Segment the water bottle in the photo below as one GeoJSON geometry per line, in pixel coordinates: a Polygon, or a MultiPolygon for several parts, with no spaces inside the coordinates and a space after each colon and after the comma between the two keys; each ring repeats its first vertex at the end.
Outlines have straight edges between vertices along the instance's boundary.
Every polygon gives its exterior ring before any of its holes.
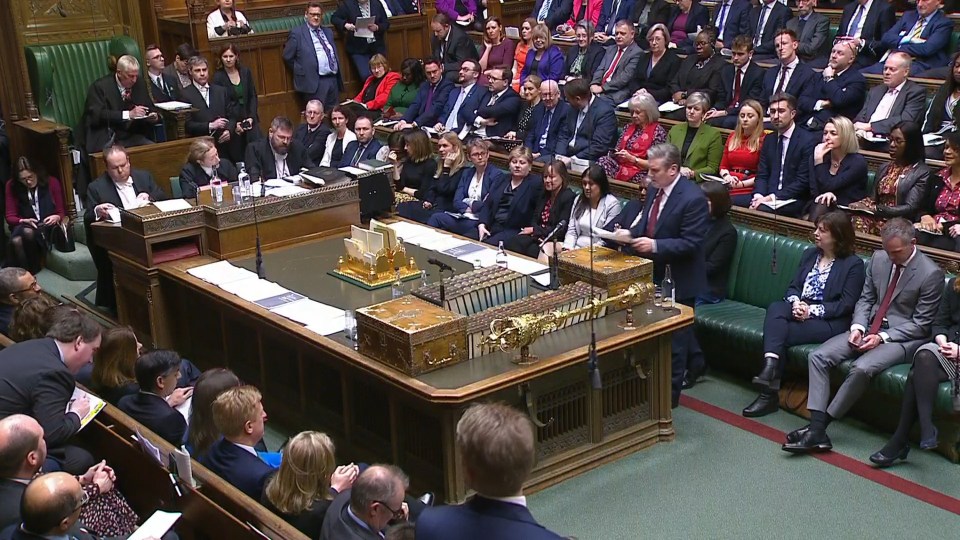
{"type": "Polygon", "coordinates": [[[252,190],[250,176],[245,169],[245,165],[241,163],[238,178],[239,188],[241,199],[241,201],[245,201],[252,197],[252,190]]]}
{"type": "Polygon", "coordinates": [[[401,277],[400,269],[396,267],[396,279],[392,286],[391,290],[393,299],[397,299],[405,296],[404,286],[401,277]]]}
{"type": "Polygon", "coordinates": [[[671,265],[666,265],[664,276],[661,287],[662,291],[662,306],[664,310],[672,308],[675,304],[675,285],[672,278],[671,265]]]}
{"type": "Polygon", "coordinates": [[[426,270],[421,270],[420,275],[418,287],[420,289],[422,289],[426,287],[428,283],[427,280],[427,274],[426,270]]]}
{"type": "Polygon", "coordinates": [[[501,240],[499,243],[495,261],[497,266],[499,266],[503,268],[507,268],[507,256],[504,249],[503,243],[501,240]]]}
{"type": "Polygon", "coordinates": [[[217,206],[221,205],[223,202],[223,188],[222,181],[218,175],[217,171],[214,169],[213,175],[210,181],[211,191],[214,204],[217,206]]]}

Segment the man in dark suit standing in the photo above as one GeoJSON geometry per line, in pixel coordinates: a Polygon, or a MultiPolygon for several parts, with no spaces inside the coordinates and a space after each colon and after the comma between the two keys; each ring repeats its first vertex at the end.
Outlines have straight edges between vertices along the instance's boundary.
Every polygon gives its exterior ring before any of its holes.
{"type": "Polygon", "coordinates": [[[145,58],[147,66],[147,76],[149,80],[149,92],[152,99],[153,103],[160,103],[170,101],[180,101],[180,94],[181,86],[176,77],[169,75],[165,72],[165,58],[162,52],[156,45],[151,44],[147,46],[145,53],[145,58]]]}
{"type": "Polygon", "coordinates": [[[74,400],[73,395],[76,385],[74,375],[92,361],[93,352],[100,346],[102,328],[98,323],[76,310],[70,310],[61,315],[52,325],[45,338],[20,342],[0,351],[0,415],[1,419],[18,413],[30,415],[43,427],[45,441],[50,455],[61,463],[63,470],[82,475],[94,462],[93,457],[85,450],[69,444],[72,437],[79,431],[81,420],[89,411],[91,402],[85,397],[74,400]]]}
{"type": "MultiPolygon", "coordinates": [[[[855,65],[855,69],[860,69],[875,64],[886,49],[881,42],[883,34],[894,25],[896,19],[894,11],[888,2],[865,0],[856,0],[844,7],[838,28],[837,37],[848,37],[857,41],[859,52],[855,65]]],[[[820,66],[813,64],[815,68],[820,66]]]]}
{"type": "Polygon", "coordinates": [[[790,8],[776,0],[761,0],[759,5],[752,8],[749,17],[748,34],[753,37],[754,50],[757,59],[768,59],[774,57],[775,49],[774,39],[779,29],[785,28],[787,22],[791,16],[790,8]]]}
{"type": "MultiPolygon", "coordinates": [[[[680,174],[681,161],[679,149],[668,143],[651,146],[648,152],[648,178],[651,182],[648,189],[642,217],[637,225],[629,230],[631,248],[640,256],[654,261],[654,283],[661,283],[669,265],[675,286],[674,295],[676,303],[693,307],[696,297],[708,291],[702,242],[707,232],[709,214],[707,200],[701,189],[691,180],[680,174]]],[[[703,356],[691,326],[673,333],[672,342],[672,407],[678,407],[685,372],[690,369],[692,381],[703,368],[703,356]]]]}
{"type": "MultiPolygon", "coordinates": [[[[915,10],[905,11],[903,15],[882,37],[881,44],[888,52],[899,50],[912,56],[914,71],[919,75],[925,71],[946,66],[948,62],[948,49],[954,26],[952,20],[946,16],[941,8],[943,0],[918,0],[915,10]]],[[[881,57],[879,62],[863,69],[863,73],[881,74],[883,69],[885,57],[881,57]]]]}
{"type": "Polygon", "coordinates": [[[607,100],[592,94],[586,79],[575,79],[564,85],[564,93],[572,109],[568,115],[566,124],[560,127],[555,153],[569,166],[569,160],[574,157],[587,160],[595,160],[609,151],[616,143],[617,127],[614,106],[607,100]]]}
{"type": "Polygon", "coordinates": [[[293,135],[293,139],[305,148],[310,161],[316,164],[320,163],[325,152],[326,140],[332,129],[323,124],[324,114],[323,104],[318,100],[311,100],[307,102],[304,112],[305,123],[298,125],[293,135]]]}
{"type": "Polygon", "coordinates": [[[802,127],[819,133],[828,121],[834,116],[843,116],[852,120],[862,108],[866,94],[867,82],[863,75],[853,68],[857,52],[855,44],[848,39],[836,43],[832,49],[828,66],[823,70],[818,99],[815,104],[813,114],[802,127]]]}
{"type": "Polygon", "coordinates": [[[771,96],[777,93],[784,92],[793,96],[797,99],[797,123],[804,125],[814,111],[814,107],[819,95],[819,89],[822,79],[821,75],[815,72],[806,64],[800,61],[796,54],[799,43],[796,35],[792,30],[783,29],[778,31],[775,40],[779,63],[766,71],[763,82],[763,91],[761,95],[761,102],[766,109],[771,103],[771,96]]]}
{"type": "Polygon", "coordinates": [[[559,87],[556,81],[549,80],[541,82],[541,101],[534,109],[531,119],[533,129],[529,130],[524,145],[530,149],[535,160],[544,163],[549,163],[553,158],[561,128],[568,123],[568,117],[571,111],[570,105],[561,99],[559,87]]]}
{"type": "Polygon", "coordinates": [[[731,63],[723,65],[720,71],[720,75],[722,90],[719,94],[714,108],[707,112],[704,118],[712,125],[729,129],[736,128],[741,104],[748,99],[760,100],[763,90],[764,69],[752,62],[753,52],[752,39],[744,34],[735,38],[731,46],[731,63]]]}
{"type": "Polygon", "coordinates": [[[717,29],[718,39],[714,49],[731,48],[736,37],[742,35],[751,36],[750,23],[750,16],[751,4],[749,0],[723,0],[714,7],[713,26],[717,29]]]}
{"type": "Polygon", "coordinates": [[[911,69],[911,57],[904,52],[895,52],[886,57],[883,75],[883,84],[872,87],[867,94],[864,105],[855,118],[854,128],[861,133],[888,136],[893,127],[902,121],[908,121],[921,124],[926,110],[926,93],[923,87],[908,79],[911,69]]]}
{"type": "Polygon", "coordinates": [[[305,15],[305,23],[292,29],[283,50],[283,59],[294,73],[294,90],[299,93],[303,101],[318,99],[323,103],[325,110],[332,110],[339,102],[339,91],[343,89],[342,77],[333,34],[330,29],[321,27],[323,11],[320,2],[312,1],[307,4],[305,15]]]}
{"type": "Polygon", "coordinates": [[[466,59],[479,59],[477,50],[472,41],[462,30],[452,23],[449,17],[443,13],[438,13],[432,19],[431,28],[434,36],[431,40],[432,53],[433,57],[439,59],[446,79],[452,83],[457,80],[461,62],[466,59]]]}
{"type": "Polygon", "coordinates": [[[91,224],[95,221],[107,220],[112,212],[120,208],[131,209],[146,205],[153,201],[167,199],[166,194],[157,185],[149,172],[138,169],[132,169],[128,155],[122,146],[114,145],[104,149],[103,156],[107,171],[88,186],[84,223],[87,230],[88,245],[98,271],[96,301],[96,305],[115,311],[116,303],[113,279],[112,263],[105,249],[97,245],[97,239],[90,228],[91,224]]]}
{"type": "Polygon", "coordinates": [[[477,492],[463,504],[425,508],[418,519],[416,526],[417,540],[485,540],[489,539],[560,540],[560,536],[537,523],[527,507],[522,485],[529,476],[535,462],[536,437],[531,422],[525,415],[503,403],[473,404],[464,413],[456,427],[456,450],[468,487],[477,492]]]}
{"type": "Polygon", "coordinates": [[[452,82],[443,77],[443,64],[437,58],[429,58],[424,63],[424,71],[427,79],[420,86],[414,100],[401,119],[393,129],[397,131],[412,127],[434,126],[441,112],[444,108],[453,87],[452,82]]]}
{"type": "Polygon", "coordinates": [[[537,1],[529,17],[536,19],[539,22],[545,23],[551,32],[570,18],[573,7],[573,0],[537,0],[537,1]]]}
{"type": "Polygon", "coordinates": [[[142,355],[136,360],[135,375],[140,391],[123,397],[117,404],[118,408],[168,442],[175,447],[180,447],[185,441],[187,426],[185,417],[173,407],[183,404],[192,393],[192,388],[176,388],[180,373],[181,358],[176,352],[167,350],[154,350],[142,355]]]}
{"type": "Polygon", "coordinates": [[[790,94],[781,93],[773,95],[769,108],[770,120],[776,132],[765,137],[761,148],[759,165],[754,187],[750,208],[792,217],[800,217],[810,196],[809,183],[811,157],[814,146],[821,138],[806,130],[798,128],[796,121],[796,100],[790,94]],[[767,205],[793,198],[796,201],[776,209],[767,205]]]}
{"type": "Polygon", "coordinates": [[[159,114],[151,110],[153,105],[144,82],[139,78],[140,70],[140,63],[134,56],[124,55],[118,59],[115,72],[96,80],[90,87],[87,94],[83,122],[84,148],[88,154],[99,152],[109,143],[117,143],[129,146],[136,146],[153,143],[153,127],[159,120],[159,114]]]}
{"type": "Polygon", "coordinates": [[[207,60],[201,56],[190,58],[189,66],[193,84],[182,89],[181,96],[196,110],[185,123],[185,130],[189,136],[211,136],[215,139],[220,155],[228,158],[233,162],[241,161],[241,156],[235,156],[231,150],[229,142],[234,133],[241,134],[243,129],[237,123],[235,102],[223,86],[209,84],[209,72],[207,60]]]}
{"type": "Polygon", "coordinates": [[[259,500],[267,479],[274,469],[261,459],[254,448],[263,437],[264,427],[267,416],[262,405],[260,392],[252,386],[237,386],[229,389],[218,396],[214,402],[212,408],[215,426],[223,435],[199,461],[226,481],[254,500],[259,500]]]}
{"type": "Polygon", "coordinates": [[[374,131],[371,120],[366,117],[359,117],[355,124],[355,133],[357,137],[357,141],[351,141],[344,150],[342,159],[338,166],[341,167],[351,166],[356,167],[359,162],[372,159],[375,159],[377,153],[383,145],[381,142],[374,137],[374,131]]]}
{"type": "Polygon", "coordinates": [[[873,376],[894,365],[908,361],[919,347],[930,339],[931,328],[940,303],[944,286],[942,269],[917,248],[914,227],[907,219],[894,218],[886,222],[881,231],[883,250],[876,250],[866,266],[866,278],[861,296],[855,307],[849,332],[835,336],[809,354],[809,392],[807,406],[811,414],[810,424],[787,435],[783,450],[793,453],[830,451],[833,446],[825,431],[832,420],[843,417],[868,387],[873,376]],[[834,397],[830,400],[830,370],[846,360],[853,360],[853,365],[834,397]]]}
{"type": "Polygon", "coordinates": [[[495,68],[488,71],[488,91],[477,110],[473,125],[475,134],[482,137],[501,137],[515,129],[522,102],[519,95],[509,86],[512,80],[512,72],[508,69],[495,68]]]}
{"type": "Polygon", "coordinates": [[[252,178],[270,179],[283,178],[298,174],[302,168],[312,168],[316,166],[307,154],[307,151],[302,144],[293,138],[293,126],[290,120],[282,116],[273,118],[267,137],[247,146],[245,158],[245,165],[252,178]]]}
{"type": "Polygon", "coordinates": [[[472,126],[477,115],[477,110],[482,103],[486,103],[487,89],[477,84],[480,73],[480,65],[478,60],[466,59],[461,64],[458,82],[460,88],[453,88],[450,92],[436,123],[433,127],[439,133],[447,131],[458,133],[465,127],[472,126]]]}
{"type": "Polygon", "coordinates": [[[815,11],[817,0],[797,0],[797,15],[786,22],[786,28],[793,30],[799,38],[798,55],[804,63],[827,58],[831,45],[829,39],[829,19],[824,15],[815,11]]]}
{"type": "Polygon", "coordinates": [[[391,521],[402,521],[407,519],[407,512],[403,506],[408,478],[399,468],[391,465],[376,464],[369,467],[359,475],[351,488],[338,494],[330,504],[324,517],[320,540],[382,540],[384,531],[391,521]]]}

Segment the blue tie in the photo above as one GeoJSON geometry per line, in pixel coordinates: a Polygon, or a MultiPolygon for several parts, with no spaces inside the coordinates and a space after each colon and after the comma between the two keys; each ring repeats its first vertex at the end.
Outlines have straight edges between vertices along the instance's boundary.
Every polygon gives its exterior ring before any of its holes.
{"type": "Polygon", "coordinates": [[[718,37],[722,40],[724,24],[724,18],[729,4],[726,2],[724,2],[717,18],[716,23],[718,37]]]}
{"type": "Polygon", "coordinates": [[[849,37],[857,37],[855,34],[860,20],[862,17],[864,9],[862,5],[858,6],[858,7],[854,17],[851,22],[850,26],[848,27],[846,35],[849,37]]]}
{"type": "Polygon", "coordinates": [[[548,110],[547,112],[546,121],[543,132],[540,138],[539,145],[541,151],[546,144],[552,118],[554,110],[548,110]]]}

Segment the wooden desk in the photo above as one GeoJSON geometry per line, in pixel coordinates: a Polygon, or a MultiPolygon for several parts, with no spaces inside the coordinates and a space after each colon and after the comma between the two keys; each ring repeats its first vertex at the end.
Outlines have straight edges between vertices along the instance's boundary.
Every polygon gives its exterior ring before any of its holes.
{"type": "MultiPolygon", "coordinates": [[[[670,401],[670,338],[673,331],[693,323],[692,310],[687,308],[671,316],[660,310],[648,316],[640,306],[636,311],[641,330],[625,332],[616,325],[623,317],[622,312],[595,321],[603,389],[592,390],[586,365],[591,326],[584,323],[544,336],[530,348],[541,360],[532,366],[513,365],[513,353],[495,353],[413,378],[357,353],[341,333],[328,338],[309,332],[299,325],[188,275],[186,269],[214,261],[208,256],[162,264],[159,269],[163,301],[153,307],[166,310],[156,316],[165,326],[159,346],[174,348],[204,368],[227,365],[243,380],[260,387],[269,419],[293,431],[319,428],[337,439],[338,455],[345,460],[396,463],[410,475],[416,490],[432,490],[448,502],[463,500],[467,493],[454,440],[456,423],[466,406],[475,401],[506,401],[546,424],[537,430],[537,465],[525,487],[526,493],[536,491],[648,446],[674,438],[670,401]]],[[[349,309],[390,298],[390,290],[364,291],[328,275],[343,247],[338,237],[272,251],[265,255],[268,279],[329,304],[349,309]]],[[[462,272],[466,263],[430,251],[462,272]]],[[[428,253],[410,245],[408,254],[424,262],[428,253]]],[[[252,259],[235,262],[252,269],[252,259]]]]}

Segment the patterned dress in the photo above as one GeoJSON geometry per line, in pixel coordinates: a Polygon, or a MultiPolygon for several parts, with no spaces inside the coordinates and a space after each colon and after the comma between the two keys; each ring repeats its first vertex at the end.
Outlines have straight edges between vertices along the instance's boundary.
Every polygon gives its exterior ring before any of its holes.
{"type": "MultiPolygon", "coordinates": [[[[886,174],[877,184],[875,198],[867,198],[850,206],[862,206],[869,207],[884,206],[896,206],[896,195],[899,182],[913,166],[899,166],[892,163],[886,174]]],[[[885,219],[873,215],[856,213],[852,216],[851,220],[855,230],[859,233],[874,235],[879,235],[885,219]]]]}
{"type": "Polygon", "coordinates": [[[614,155],[616,151],[625,150],[637,158],[646,159],[648,149],[653,145],[666,142],[668,132],[658,123],[650,123],[640,130],[637,124],[631,124],[626,127],[617,144],[614,151],[607,155],[599,158],[597,162],[605,171],[610,178],[642,185],[645,184],[647,170],[626,162],[621,163],[614,155]]]}

